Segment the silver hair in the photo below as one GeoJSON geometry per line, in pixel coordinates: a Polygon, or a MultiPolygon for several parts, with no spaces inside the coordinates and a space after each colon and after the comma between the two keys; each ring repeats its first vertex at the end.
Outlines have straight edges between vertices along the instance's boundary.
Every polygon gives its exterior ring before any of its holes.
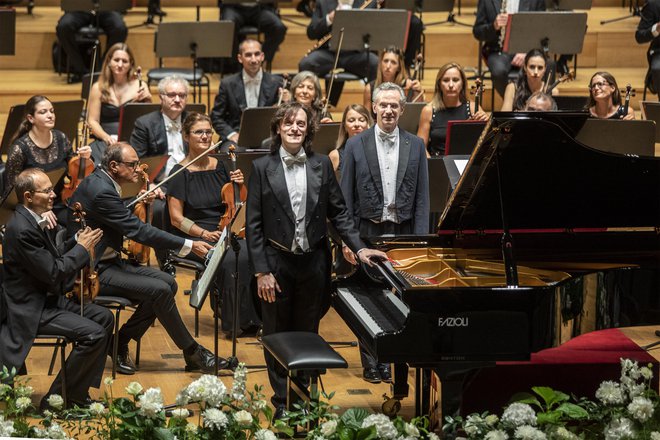
{"type": "Polygon", "coordinates": [[[398,92],[400,96],[400,104],[402,108],[405,104],[407,99],[404,91],[399,85],[389,82],[384,82],[375,88],[372,94],[372,102],[376,104],[378,95],[382,92],[389,91],[393,90],[398,92]]]}
{"type": "Polygon", "coordinates": [[[178,75],[172,75],[166,77],[159,81],[158,86],[158,91],[160,95],[166,94],[166,88],[168,85],[177,83],[184,86],[186,90],[186,93],[189,93],[189,84],[187,80],[182,77],[178,75]]]}

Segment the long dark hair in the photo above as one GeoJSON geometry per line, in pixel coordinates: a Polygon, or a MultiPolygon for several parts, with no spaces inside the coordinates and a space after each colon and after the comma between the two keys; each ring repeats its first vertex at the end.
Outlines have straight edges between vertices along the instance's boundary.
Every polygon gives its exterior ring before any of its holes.
{"type": "Polygon", "coordinates": [[[11,137],[10,145],[14,143],[18,139],[23,136],[30,131],[33,125],[27,118],[27,115],[34,116],[36,110],[36,106],[40,103],[44,101],[52,102],[45,96],[41,95],[34,95],[25,103],[24,118],[19,127],[12,138],[11,137]]]}
{"type": "Polygon", "coordinates": [[[520,74],[515,84],[515,91],[513,103],[513,110],[523,110],[526,106],[527,101],[532,94],[533,93],[529,85],[527,78],[526,69],[530,59],[534,57],[539,57],[543,59],[546,67],[542,80],[546,78],[549,72],[547,71],[548,62],[543,52],[539,49],[533,49],[526,53],[523,67],[520,72],[520,74]]]}
{"type": "Polygon", "coordinates": [[[591,76],[589,83],[589,101],[586,108],[588,109],[595,106],[596,102],[593,96],[593,90],[591,86],[593,80],[596,76],[600,76],[608,82],[614,89],[614,90],[611,96],[612,104],[616,106],[620,106],[622,102],[621,94],[619,88],[615,79],[609,72],[603,71],[598,71],[591,76]]]}
{"type": "Polygon", "coordinates": [[[271,139],[271,155],[277,152],[282,144],[282,140],[281,135],[277,132],[282,121],[293,119],[299,110],[303,110],[307,117],[307,132],[302,146],[306,154],[310,154],[312,151],[312,142],[317,128],[317,124],[313,114],[312,110],[297,102],[293,101],[294,102],[284,103],[278,108],[276,113],[271,121],[270,127],[271,139]]]}

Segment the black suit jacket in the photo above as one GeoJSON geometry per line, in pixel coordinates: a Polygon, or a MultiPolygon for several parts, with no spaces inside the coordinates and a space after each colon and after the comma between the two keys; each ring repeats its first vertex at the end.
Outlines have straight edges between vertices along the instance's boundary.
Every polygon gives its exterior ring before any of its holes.
{"type": "MultiPolygon", "coordinates": [[[[316,0],[315,7],[311,20],[307,28],[307,35],[309,39],[316,40],[320,39],[332,31],[332,26],[328,26],[326,20],[326,15],[336,9],[338,5],[338,0],[316,0]]],[[[353,9],[359,9],[364,2],[364,0],[354,0],[353,9]]],[[[367,8],[375,8],[376,0],[373,0],[367,8]]],[[[320,48],[327,48],[329,43],[325,42],[320,48]]]]}
{"type": "MultiPolygon", "coordinates": [[[[233,132],[239,132],[242,113],[247,107],[247,103],[245,95],[245,88],[242,77],[242,70],[237,73],[224,78],[221,81],[218,94],[215,99],[214,107],[211,113],[211,117],[214,129],[221,137],[224,141],[233,132]]],[[[258,107],[274,106],[277,102],[279,97],[278,91],[282,84],[281,79],[266,72],[263,72],[258,101],[258,107]]]]}
{"type": "MultiPolygon", "coordinates": [[[[477,15],[473,29],[473,35],[479,40],[484,42],[487,51],[499,50],[499,32],[495,30],[493,23],[500,12],[501,8],[501,0],[478,0],[477,15]]],[[[543,11],[546,9],[545,0],[520,0],[519,7],[519,12],[530,11],[543,11]]]]}
{"type": "Polygon", "coordinates": [[[62,244],[58,250],[55,246],[55,230],[43,232],[25,206],[19,205],[7,225],[3,245],[4,267],[3,293],[6,310],[6,320],[0,328],[0,365],[19,368],[23,363],[32,345],[38,329],[42,312],[46,303],[48,293],[60,296],[58,302],[63,300],[64,286],[75,277],[76,273],[89,262],[89,255],[85,248],[77,243],[73,237],[62,244]],[[51,241],[45,235],[50,233],[51,241]]]}
{"type": "MultiPolygon", "coordinates": [[[[129,143],[136,151],[139,157],[148,157],[168,154],[169,150],[168,143],[167,134],[162,112],[160,110],[143,115],[138,118],[135,123],[134,129],[131,135],[129,143]]],[[[184,111],[181,116],[182,124],[189,112],[184,111]]],[[[187,154],[187,146],[184,141],[184,148],[187,154]]]]}
{"type": "Polygon", "coordinates": [[[641,17],[635,36],[636,41],[641,44],[644,43],[651,42],[650,47],[651,50],[657,50],[660,46],[660,37],[654,37],[652,33],[652,26],[660,20],[660,0],[649,0],[643,8],[641,13],[641,17]]]}
{"type": "MultiPolygon", "coordinates": [[[[383,190],[374,131],[373,127],[351,138],[346,143],[342,164],[341,186],[349,212],[353,215],[355,224],[359,227],[360,221],[381,220],[383,211],[383,190]]],[[[412,220],[414,234],[427,234],[429,230],[429,214],[430,206],[428,168],[425,146],[422,139],[399,128],[399,160],[396,181],[396,204],[398,217],[400,222],[412,220]]]]}
{"type": "MultiPolygon", "coordinates": [[[[277,267],[266,251],[266,247],[270,245],[270,240],[288,249],[293,242],[295,229],[295,218],[291,205],[281,158],[278,151],[254,161],[249,183],[246,218],[246,237],[250,259],[254,273],[271,272],[277,267]]],[[[318,247],[328,234],[326,218],[330,220],[337,230],[345,243],[355,252],[364,247],[347,209],[331,163],[327,156],[310,153],[306,164],[307,190],[305,218],[307,239],[311,248],[318,247]]]]}
{"type": "MultiPolygon", "coordinates": [[[[126,206],[115,189],[112,180],[101,168],[97,168],[94,172],[83,180],[69,201],[69,206],[73,206],[74,202],[80,202],[86,214],[86,222],[92,229],[99,228],[103,229],[103,237],[95,249],[97,262],[108,246],[118,252],[121,250],[124,236],[139,243],[158,249],[171,249],[178,250],[184,245],[185,239],[163,231],[138,219],[126,206]]],[[[69,224],[69,235],[73,235],[79,228],[70,217],[69,224]]]]}

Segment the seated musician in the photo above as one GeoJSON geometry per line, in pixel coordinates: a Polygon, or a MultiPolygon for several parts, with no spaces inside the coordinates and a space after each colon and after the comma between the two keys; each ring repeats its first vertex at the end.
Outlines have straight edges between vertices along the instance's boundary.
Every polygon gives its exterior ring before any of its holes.
{"type": "Polygon", "coordinates": [[[657,92],[660,85],[660,37],[660,30],[659,26],[660,20],[660,1],[656,0],[648,0],[643,7],[641,13],[641,18],[635,34],[635,38],[638,44],[650,43],[647,53],[647,57],[651,78],[650,89],[657,92]]]}
{"type": "Polygon", "coordinates": [[[241,72],[222,78],[211,115],[213,126],[223,142],[221,150],[226,152],[230,144],[237,144],[241,118],[243,110],[247,108],[273,106],[278,102],[281,84],[280,80],[261,68],[264,61],[264,54],[260,42],[250,39],[246,39],[239,46],[238,60],[242,67],[241,72]]]}
{"type": "MultiPolygon", "coordinates": [[[[505,89],[502,111],[514,111],[523,110],[527,101],[532,94],[540,91],[545,93],[545,88],[548,84],[546,70],[547,61],[542,51],[538,49],[531,49],[525,56],[522,73],[515,82],[510,82],[505,89]]],[[[551,92],[553,95],[557,95],[559,89],[553,88],[551,92]]]]}
{"type": "Polygon", "coordinates": [[[532,94],[527,101],[524,110],[527,111],[557,111],[558,109],[557,105],[554,99],[549,95],[540,91],[532,94]]]}
{"type": "MultiPolygon", "coordinates": [[[[423,140],[398,127],[398,121],[407,99],[402,88],[392,83],[383,83],[373,91],[373,110],[376,114],[376,125],[351,138],[347,141],[342,160],[341,187],[347,207],[355,222],[361,237],[372,237],[388,234],[429,234],[429,184],[426,152],[423,140]],[[403,168],[402,178],[398,177],[399,167],[403,168]]],[[[364,370],[363,377],[370,382],[391,381],[391,375],[388,364],[379,364],[367,351],[361,350],[361,359],[364,370]]],[[[356,265],[356,258],[346,245],[343,249],[344,258],[356,265]]]]}
{"type": "Polygon", "coordinates": [[[635,119],[635,113],[631,106],[626,107],[622,101],[621,94],[615,79],[609,72],[601,71],[595,73],[591,78],[589,87],[590,91],[589,101],[587,107],[591,117],[601,119],[618,119],[631,120],[635,119]]]}
{"type": "Polygon", "coordinates": [[[412,95],[410,101],[419,102],[424,102],[424,91],[419,79],[412,80],[409,76],[406,68],[402,51],[395,46],[389,46],[381,51],[379,57],[379,66],[376,79],[368,83],[364,90],[364,106],[368,109],[372,108],[371,96],[374,89],[379,85],[385,82],[391,82],[402,86],[407,96],[412,95]]]}
{"type": "MultiPolygon", "coordinates": [[[[105,364],[105,359],[113,329],[113,314],[106,308],[92,304],[86,304],[81,317],[81,306],[70,300],[64,295],[78,272],[89,264],[90,253],[102,237],[102,230],[87,228],[60,246],[55,245],[55,230],[46,229],[44,214],[52,210],[55,196],[51,181],[43,171],[31,167],[21,172],[15,179],[15,190],[19,203],[13,216],[6,226],[3,246],[4,272],[2,301],[6,306],[6,321],[0,324],[0,364],[8,368],[16,368],[20,374],[25,374],[25,360],[37,335],[62,335],[74,342],[72,351],[65,363],[68,406],[88,407],[91,402],[88,392],[90,387],[99,387],[105,364]]],[[[62,371],[55,379],[41,404],[41,409],[47,409],[47,397],[52,394],[62,395],[62,371]]]]}
{"type": "MultiPolygon", "coordinates": [[[[264,335],[287,331],[299,331],[318,332],[319,322],[329,301],[330,259],[327,242],[327,219],[332,223],[345,243],[367,264],[371,264],[370,258],[385,258],[385,253],[366,248],[360,239],[345,204],[330,161],[326,156],[314,153],[311,148],[316,127],[309,109],[296,101],[279,107],[271,123],[272,144],[271,153],[254,161],[248,187],[246,237],[251,264],[255,274],[262,313],[264,335]]],[[[276,409],[275,418],[281,418],[286,411],[287,373],[268,352],[264,350],[270,382],[274,392],[272,402],[276,409]]]]}
{"type": "MultiPolygon", "coordinates": [[[[178,288],[174,277],[157,269],[144,266],[135,266],[120,257],[124,236],[148,247],[176,250],[180,256],[186,256],[191,252],[203,258],[212,246],[201,240],[193,241],[165,232],[139,220],[121,199],[121,184],[138,182],[139,159],[134,149],[127,143],[117,143],[107,149],[100,168],[84,179],[73,195],[70,203],[80,202],[87,215],[87,222],[91,227],[103,229],[104,237],[96,248],[98,280],[101,285],[99,295],[105,295],[126,297],[139,304],[137,309],[119,331],[119,347],[118,370],[125,374],[133,374],[136,368],[129,355],[128,341],[140,339],[157,318],[183,354],[187,371],[200,370],[207,373],[213,372],[217,362],[219,368],[227,368],[227,361],[214,355],[195,341],[188,331],[178,311],[174,297],[178,288]]],[[[72,233],[73,222],[69,221],[69,226],[72,233]]]]}
{"type": "Polygon", "coordinates": [[[324,108],[323,99],[319,78],[313,72],[307,71],[301,71],[293,77],[288,93],[284,95],[285,99],[290,99],[303,105],[310,109],[316,123],[328,123],[332,122],[331,114],[323,112],[324,108]]]}
{"type": "MultiPolygon", "coordinates": [[[[11,191],[17,177],[24,169],[37,167],[46,172],[60,168],[68,169],[69,160],[73,157],[74,153],[70,141],[64,133],[54,128],[56,117],[53,105],[47,97],[40,95],[35,95],[28,100],[25,105],[25,117],[18,130],[11,141],[6,165],[5,178],[5,193],[11,191]]],[[[61,201],[61,193],[64,181],[59,181],[55,187],[56,198],[51,212],[43,213],[48,220],[53,228],[56,222],[65,225],[67,216],[65,204],[61,201]]],[[[88,145],[78,149],[78,155],[89,160],[91,153],[91,149],[88,145]]]]}
{"type": "Polygon", "coordinates": [[[481,107],[475,109],[475,103],[468,99],[466,74],[459,64],[451,62],[446,64],[440,68],[436,77],[433,99],[422,110],[417,134],[423,141],[429,156],[440,156],[445,154],[445,146],[447,126],[447,122],[453,120],[487,120],[488,116],[481,107]]]}
{"type": "MultiPolygon", "coordinates": [[[[173,177],[169,183],[168,205],[171,222],[177,231],[177,235],[192,239],[201,239],[212,244],[217,243],[222,232],[219,228],[221,217],[225,214],[226,208],[220,195],[225,184],[231,181],[243,186],[243,175],[240,169],[227,175],[223,163],[215,157],[206,156],[192,164],[189,163],[211,146],[213,131],[211,127],[211,121],[208,116],[192,112],[183,122],[183,137],[189,148],[187,156],[173,168],[173,172],[187,166],[185,170],[173,177]]],[[[239,314],[241,321],[238,328],[250,333],[261,325],[254,309],[250,293],[251,277],[249,272],[247,251],[243,248],[239,255],[239,296],[241,305],[239,314]]],[[[235,299],[233,274],[235,269],[235,252],[228,252],[218,273],[218,287],[223,296],[222,301],[222,329],[228,332],[232,330],[233,314],[232,305],[235,299]]],[[[191,259],[204,262],[202,258],[190,254],[191,259]]]]}
{"type": "Polygon", "coordinates": [[[97,163],[101,162],[106,148],[117,142],[120,112],[122,106],[130,102],[151,102],[152,98],[146,82],[141,81],[136,78],[137,73],[134,55],[129,47],[123,43],[118,43],[109,48],[104,59],[101,72],[98,81],[92,85],[89,97],[87,121],[92,134],[96,141],[91,144],[92,150],[92,155],[97,163]]]}

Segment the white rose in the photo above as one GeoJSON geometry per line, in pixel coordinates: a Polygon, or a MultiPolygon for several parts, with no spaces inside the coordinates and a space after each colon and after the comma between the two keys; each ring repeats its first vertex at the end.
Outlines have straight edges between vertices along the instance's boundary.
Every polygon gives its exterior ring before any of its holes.
{"type": "Polygon", "coordinates": [[[330,420],[323,423],[320,428],[321,432],[324,437],[328,437],[335,433],[337,428],[337,424],[338,424],[336,420],[330,420]]]}
{"type": "Polygon", "coordinates": [[[419,431],[417,427],[407,422],[404,426],[404,430],[407,436],[416,438],[419,437],[419,431]]]}
{"type": "Polygon", "coordinates": [[[58,410],[61,410],[64,404],[64,400],[63,399],[60,395],[56,394],[52,394],[48,397],[47,401],[50,406],[58,410]]]}
{"type": "Polygon", "coordinates": [[[243,410],[240,410],[233,415],[234,419],[238,424],[243,425],[248,425],[252,423],[253,419],[252,415],[247,411],[243,410]]]}
{"type": "Polygon", "coordinates": [[[23,410],[27,409],[32,403],[31,399],[29,397],[23,396],[18,398],[17,398],[15,402],[16,408],[22,411],[23,410]]]}
{"type": "Polygon", "coordinates": [[[134,396],[138,396],[143,390],[143,389],[142,385],[138,382],[133,382],[129,383],[127,387],[125,389],[128,394],[134,396]]]}
{"type": "Polygon", "coordinates": [[[93,415],[98,416],[104,413],[105,409],[104,405],[100,402],[95,402],[91,404],[90,403],[89,410],[93,415]]]}

